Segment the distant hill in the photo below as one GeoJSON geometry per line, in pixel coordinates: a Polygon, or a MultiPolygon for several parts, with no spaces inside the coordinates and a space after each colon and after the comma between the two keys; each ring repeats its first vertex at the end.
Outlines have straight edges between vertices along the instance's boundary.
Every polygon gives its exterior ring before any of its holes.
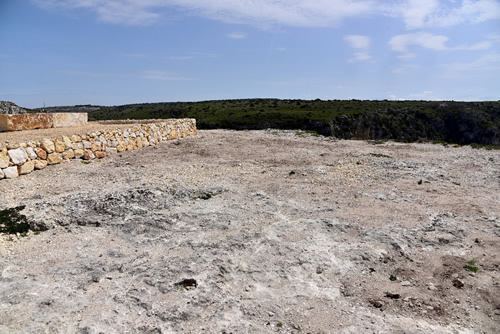
{"type": "Polygon", "coordinates": [[[345,139],[391,139],[410,142],[421,140],[426,141],[439,141],[462,144],[500,145],[500,101],[481,102],[431,101],[402,101],[334,100],[238,99],[194,102],[174,102],[134,104],[118,106],[94,106],[90,105],[69,107],[56,107],[44,108],[49,112],[89,112],[89,120],[132,119],[196,118],[199,129],[227,128],[240,130],[272,128],[314,131],[320,134],[345,139]]]}

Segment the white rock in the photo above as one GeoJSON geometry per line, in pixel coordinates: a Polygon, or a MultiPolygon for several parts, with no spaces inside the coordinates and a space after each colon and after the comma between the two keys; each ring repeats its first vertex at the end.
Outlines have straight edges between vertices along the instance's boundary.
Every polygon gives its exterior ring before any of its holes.
{"type": "Polygon", "coordinates": [[[26,150],[26,152],[28,156],[31,160],[33,160],[37,159],[37,156],[33,148],[31,147],[27,147],[26,150]]]}
{"type": "Polygon", "coordinates": [[[0,179],[3,179],[5,175],[4,174],[4,173],[2,169],[0,169],[0,179]]]}
{"type": "Polygon", "coordinates": [[[5,178],[6,178],[10,179],[15,178],[19,176],[18,171],[18,170],[17,166],[13,166],[3,169],[4,174],[5,178]]]}
{"type": "Polygon", "coordinates": [[[19,148],[17,149],[10,150],[9,149],[8,154],[12,162],[17,165],[21,165],[25,163],[28,159],[28,156],[24,148],[19,148]]]}

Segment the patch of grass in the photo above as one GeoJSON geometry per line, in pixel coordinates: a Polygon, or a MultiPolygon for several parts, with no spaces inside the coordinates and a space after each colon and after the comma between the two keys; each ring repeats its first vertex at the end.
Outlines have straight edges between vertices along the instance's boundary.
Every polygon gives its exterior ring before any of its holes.
{"type": "Polygon", "coordinates": [[[500,146],[490,145],[485,145],[474,143],[473,142],[470,146],[475,149],[479,149],[483,148],[487,150],[500,150],[500,146]]]}
{"type": "Polygon", "coordinates": [[[28,232],[29,228],[29,223],[26,216],[20,213],[26,206],[19,206],[17,207],[11,208],[3,210],[0,210],[0,233],[5,233],[12,234],[21,233],[21,235],[28,232]]]}
{"type": "Polygon", "coordinates": [[[471,261],[467,261],[466,265],[464,265],[464,269],[468,271],[473,272],[475,273],[479,271],[479,266],[478,268],[477,264],[475,260],[469,260],[471,261]]]}
{"type": "Polygon", "coordinates": [[[397,277],[396,276],[391,274],[389,278],[391,281],[396,281],[397,279],[397,277]]]}
{"type": "Polygon", "coordinates": [[[276,325],[276,327],[281,328],[283,327],[283,324],[280,322],[279,321],[276,325]]]}

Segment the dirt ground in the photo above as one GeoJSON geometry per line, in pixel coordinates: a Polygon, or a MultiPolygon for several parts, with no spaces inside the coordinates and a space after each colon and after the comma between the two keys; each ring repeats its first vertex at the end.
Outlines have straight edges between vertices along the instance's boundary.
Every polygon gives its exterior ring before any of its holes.
{"type": "Polygon", "coordinates": [[[0,333],[427,333],[500,333],[500,152],[464,147],[386,142],[340,141],[293,131],[212,131],[198,131],[200,135],[110,157],[86,164],[76,160],[14,179],[0,181],[0,210],[26,204],[23,212],[36,226],[49,230],[24,236],[0,236],[0,333]]]}

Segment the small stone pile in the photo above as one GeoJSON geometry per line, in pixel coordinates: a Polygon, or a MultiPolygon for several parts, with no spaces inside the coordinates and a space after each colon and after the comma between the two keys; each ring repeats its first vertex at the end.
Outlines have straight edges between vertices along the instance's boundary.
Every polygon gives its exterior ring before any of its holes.
{"type": "Polygon", "coordinates": [[[130,128],[112,130],[103,132],[99,131],[82,135],[62,136],[50,139],[44,139],[38,142],[31,141],[23,143],[0,143],[0,179],[7,178],[14,178],[24,174],[28,174],[36,170],[43,169],[48,165],[58,164],[73,158],[88,160],[104,158],[106,154],[130,151],[159,143],[159,142],[197,134],[196,123],[195,119],[171,119],[163,122],[137,125],[130,128]]]}
{"type": "Polygon", "coordinates": [[[11,102],[5,101],[0,101],[0,115],[5,114],[11,115],[14,114],[24,114],[28,113],[26,111],[15,104],[11,102]]]}

